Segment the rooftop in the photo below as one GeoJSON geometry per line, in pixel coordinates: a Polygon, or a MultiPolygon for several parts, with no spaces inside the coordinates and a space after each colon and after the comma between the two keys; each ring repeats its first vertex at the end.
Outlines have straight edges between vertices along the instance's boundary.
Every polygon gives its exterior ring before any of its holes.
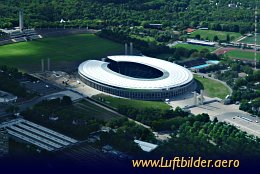
{"type": "Polygon", "coordinates": [[[128,89],[139,89],[148,90],[146,89],[155,90],[168,90],[168,89],[180,86],[187,84],[192,81],[193,77],[192,73],[187,69],[177,64],[162,60],[154,58],[142,56],[128,56],[122,55],[124,56],[108,56],[108,59],[118,62],[130,62],[142,64],[152,67],[159,70],[163,72],[163,76],[158,78],[150,79],[145,79],[135,78],[120,74],[113,71],[108,68],[108,62],[106,62],[95,60],[89,60],[84,62],[80,65],[78,69],[80,74],[85,77],[100,83],[115,87],[118,87],[128,89]]]}

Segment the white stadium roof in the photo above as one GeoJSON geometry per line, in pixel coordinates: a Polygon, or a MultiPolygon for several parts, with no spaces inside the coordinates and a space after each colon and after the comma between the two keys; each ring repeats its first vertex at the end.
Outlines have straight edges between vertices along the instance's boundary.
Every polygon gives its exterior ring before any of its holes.
{"type": "Polygon", "coordinates": [[[157,69],[162,71],[165,74],[161,77],[152,79],[143,79],[135,78],[123,75],[110,70],[107,66],[110,63],[96,60],[89,60],[82,63],[79,67],[79,73],[84,76],[90,79],[103,84],[107,85],[121,88],[130,89],[157,90],[168,89],[184,85],[192,81],[193,77],[192,73],[187,69],[177,64],[162,60],[154,58],[143,56],[128,56],[122,55],[124,56],[108,56],[108,58],[117,62],[130,62],[143,64],[157,69]]]}

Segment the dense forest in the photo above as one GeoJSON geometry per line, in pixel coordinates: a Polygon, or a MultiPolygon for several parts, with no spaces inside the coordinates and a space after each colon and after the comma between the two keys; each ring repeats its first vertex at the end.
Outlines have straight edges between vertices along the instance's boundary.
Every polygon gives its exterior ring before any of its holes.
{"type": "Polygon", "coordinates": [[[221,30],[239,32],[243,33],[253,31],[255,0],[239,0],[235,1],[227,0],[150,0],[87,0],[83,1],[77,0],[42,0],[34,1],[0,0],[0,28],[9,28],[18,26],[18,12],[21,8],[25,14],[25,26],[30,27],[53,27],[66,25],[69,26],[87,26],[95,28],[102,28],[110,26],[144,26],[150,23],[156,23],[163,24],[163,28],[170,28],[183,29],[187,27],[198,27],[196,26],[207,27],[216,30],[221,30]],[[68,22],[66,22],[61,24],[60,21],[62,19],[68,22]]]}

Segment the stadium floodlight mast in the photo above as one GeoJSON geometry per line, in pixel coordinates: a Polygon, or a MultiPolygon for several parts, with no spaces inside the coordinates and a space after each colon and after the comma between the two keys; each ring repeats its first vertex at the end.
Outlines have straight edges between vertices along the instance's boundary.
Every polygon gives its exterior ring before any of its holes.
{"type": "Polygon", "coordinates": [[[255,71],[257,68],[257,28],[258,24],[257,26],[258,18],[258,6],[256,1],[255,12],[255,46],[254,44],[255,48],[255,55],[254,59],[255,67],[255,71]]]}

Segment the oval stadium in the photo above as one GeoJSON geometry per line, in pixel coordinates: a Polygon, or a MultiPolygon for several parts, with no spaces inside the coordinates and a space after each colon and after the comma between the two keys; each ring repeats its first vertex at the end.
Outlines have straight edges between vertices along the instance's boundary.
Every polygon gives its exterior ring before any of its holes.
{"type": "Polygon", "coordinates": [[[126,98],[145,100],[158,100],[170,98],[194,90],[195,86],[192,73],[187,69],[174,63],[154,58],[142,56],[134,56],[124,55],[122,56],[109,56],[101,61],[97,60],[89,60],[81,63],[78,69],[79,76],[82,81],[89,86],[103,92],[126,98]]]}

